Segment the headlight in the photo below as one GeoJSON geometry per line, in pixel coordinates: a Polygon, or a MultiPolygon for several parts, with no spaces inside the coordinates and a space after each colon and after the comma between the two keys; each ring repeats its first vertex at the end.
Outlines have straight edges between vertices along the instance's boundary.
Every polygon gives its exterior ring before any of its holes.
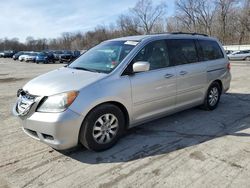
{"type": "Polygon", "coordinates": [[[47,97],[38,108],[37,111],[40,112],[62,112],[66,110],[73,102],[77,96],[78,94],[78,92],[76,91],[69,91],[71,92],[67,92],[51,96],[47,97]]]}

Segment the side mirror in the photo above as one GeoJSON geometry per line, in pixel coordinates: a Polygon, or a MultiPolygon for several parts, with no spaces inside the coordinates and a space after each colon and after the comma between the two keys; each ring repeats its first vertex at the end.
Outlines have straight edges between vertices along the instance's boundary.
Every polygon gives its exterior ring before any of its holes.
{"type": "Polygon", "coordinates": [[[144,72],[149,71],[150,67],[150,66],[149,62],[143,61],[137,61],[139,62],[135,62],[133,65],[133,71],[134,73],[139,72],[144,72]]]}

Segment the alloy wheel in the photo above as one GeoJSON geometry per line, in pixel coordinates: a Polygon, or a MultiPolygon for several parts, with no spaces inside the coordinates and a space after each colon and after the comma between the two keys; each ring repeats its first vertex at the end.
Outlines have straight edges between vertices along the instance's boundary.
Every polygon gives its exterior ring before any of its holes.
{"type": "Polygon", "coordinates": [[[115,115],[108,113],[110,114],[105,114],[98,118],[94,125],[92,135],[95,141],[100,144],[105,144],[111,142],[115,137],[117,133],[119,128],[119,124],[118,120],[115,115]]]}
{"type": "Polygon", "coordinates": [[[217,102],[219,97],[219,92],[217,87],[213,87],[213,89],[212,87],[209,93],[209,100],[208,101],[210,106],[212,106],[216,105],[217,102]]]}

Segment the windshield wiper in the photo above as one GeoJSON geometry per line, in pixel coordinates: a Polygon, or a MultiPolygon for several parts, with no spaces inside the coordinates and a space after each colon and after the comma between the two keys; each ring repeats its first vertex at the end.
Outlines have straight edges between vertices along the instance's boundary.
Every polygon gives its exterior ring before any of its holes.
{"type": "Polygon", "coordinates": [[[68,67],[70,68],[79,70],[83,70],[93,72],[97,72],[100,73],[98,71],[94,69],[90,69],[81,67],[68,67]]]}

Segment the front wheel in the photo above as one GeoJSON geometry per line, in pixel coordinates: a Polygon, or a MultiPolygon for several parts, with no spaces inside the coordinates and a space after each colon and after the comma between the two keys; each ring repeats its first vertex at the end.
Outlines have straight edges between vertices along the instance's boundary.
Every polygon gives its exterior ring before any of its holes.
{"type": "Polygon", "coordinates": [[[204,104],[201,106],[206,110],[214,110],[218,105],[220,98],[221,93],[221,89],[220,85],[216,82],[215,82],[213,83],[212,83],[208,89],[206,97],[204,101],[204,104]]]}
{"type": "Polygon", "coordinates": [[[250,61],[250,57],[246,57],[245,59],[246,61],[250,61]]]}
{"type": "Polygon", "coordinates": [[[117,106],[110,104],[105,104],[97,107],[92,110],[87,116],[82,125],[79,136],[81,144],[82,144],[87,148],[94,151],[100,151],[105,150],[111,147],[118,141],[124,130],[125,124],[125,120],[123,112],[117,106]]]}

